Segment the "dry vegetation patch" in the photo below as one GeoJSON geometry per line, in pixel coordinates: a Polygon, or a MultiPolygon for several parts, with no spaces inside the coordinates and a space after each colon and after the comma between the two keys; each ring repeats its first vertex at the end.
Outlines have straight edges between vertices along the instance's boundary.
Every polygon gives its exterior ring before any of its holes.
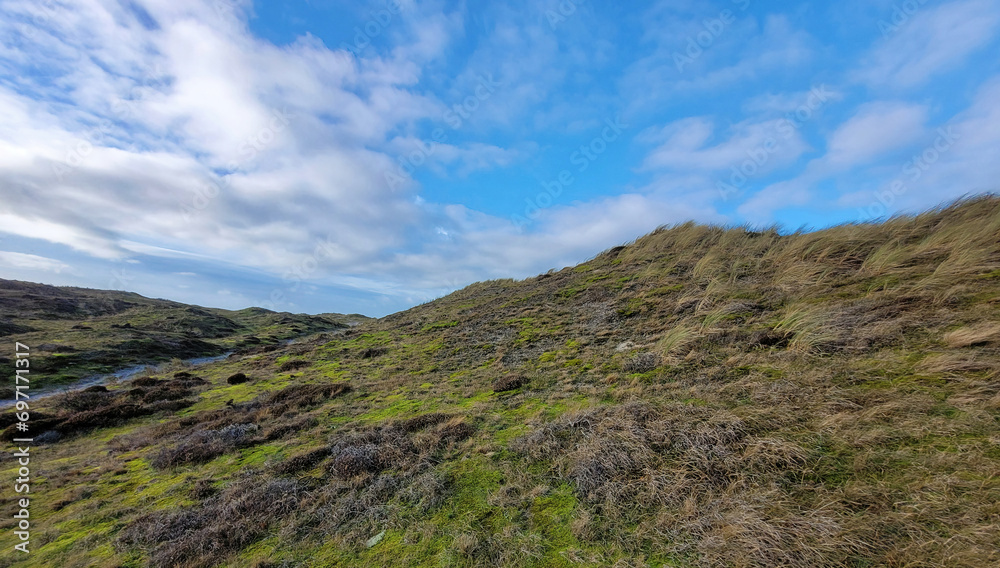
{"type": "Polygon", "coordinates": [[[981,345],[1000,343],[1000,323],[994,322],[984,322],[973,326],[965,327],[944,334],[942,340],[948,347],[955,348],[960,348],[981,345]]]}
{"type": "Polygon", "coordinates": [[[527,384],[528,380],[526,376],[519,374],[506,374],[494,380],[492,387],[494,392],[506,392],[516,390],[527,384]]]}

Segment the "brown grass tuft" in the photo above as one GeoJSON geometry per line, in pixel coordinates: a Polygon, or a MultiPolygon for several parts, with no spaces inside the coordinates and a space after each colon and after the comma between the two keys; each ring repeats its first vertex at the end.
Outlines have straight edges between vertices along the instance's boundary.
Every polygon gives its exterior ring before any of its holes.
{"type": "Polygon", "coordinates": [[[965,327],[946,333],[942,338],[943,342],[949,347],[954,348],[959,348],[1000,342],[1000,323],[994,322],[984,322],[973,326],[965,327]]]}
{"type": "Polygon", "coordinates": [[[516,390],[528,383],[527,377],[519,374],[507,374],[496,379],[493,383],[492,387],[494,392],[506,392],[516,390]]]}

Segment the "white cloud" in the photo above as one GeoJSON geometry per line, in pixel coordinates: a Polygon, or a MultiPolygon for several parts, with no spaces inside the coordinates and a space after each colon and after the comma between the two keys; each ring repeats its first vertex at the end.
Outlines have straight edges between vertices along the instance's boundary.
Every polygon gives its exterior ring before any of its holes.
{"type": "Polygon", "coordinates": [[[825,84],[820,84],[807,91],[785,92],[769,92],[757,95],[744,102],[743,110],[750,114],[757,114],[765,116],[779,115],[783,116],[801,109],[812,109],[817,103],[826,104],[830,101],[841,101],[844,97],[842,92],[825,84]]]}
{"type": "MultiPolygon", "coordinates": [[[[50,241],[102,259],[158,265],[212,267],[213,271],[247,274],[257,271],[292,282],[301,276],[324,284],[421,300],[486,275],[531,274],[559,261],[574,262],[605,247],[605,239],[635,238],[637,221],[650,228],[682,215],[652,198],[637,195],[576,207],[546,210],[533,233],[519,233],[512,222],[455,206],[430,204],[415,194],[415,183],[392,188],[385,178],[420,138],[419,122],[441,122],[450,105],[475,93],[485,78],[495,75],[498,95],[483,101],[459,134],[503,125],[544,101],[567,78],[550,65],[562,48],[544,22],[519,28],[520,13],[500,6],[496,31],[471,54],[464,73],[438,98],[420,84],[425,63],[435,58],[462,29],[462,17],[425,12],[413,3],[382,39],[392,48],[365,50],[359,58],[307,36],[280,47],[252,37],[243,18],[249,2],[230,12],[196,0],[147,0],[141,3],[155,25],[151,30],[124,5],[110,0],[82,0],[78,9],[52,14],[32,37],[24,37],[0,55],[3,72],[21,78],[18,88],[0,82],[0,106],[7,118],[0,126],[0,175],[6,184],[0,210],[0,231],[50,241]],[[42,79],[34,68],[50,68],[52,77],[42,79]],[[531,58],[511,57],[512,52],[531,52],[531,58]]],[[[506,166],[538,150],[530,141],[508,148],[495,144],[462,141],[439,144],[423,166],[446,176],[506,166]]],[[[25,0],[11,0],[0,5],[0,34],[19,35],[10,13],[32,20],[47,8],[25,0]]],[[[127,284],[162,291],[152,268],[127,284]]],[[[225,303],[266,301],[233,291],[225,303]]],[[[585,64],[588,52],[565,54],[585,64]]]]}
{"type": "Polygon", "coordinates": [[[706,30],[704,20],[696,17],[645,18],[646,36],[657,44],[652,53],[629,66],[622,80],[622,89],[630,99],[633,108],[647,110],[674,95],[690,95],[726,88],[738,83],[762,79],[776,72],[785,73],[812,60],[816,50],[814,39],[805,31],[794,27],[787,17],[780,15],[769,15],[760,23],[747,13],[734,9],[734,22],[725,26],[709,46],[701,49],[688,63],[677,63],[687,61],[689,42],[706,30]]]}
{"type": "Polygon", "coordinates": [[[829,135],[825,155],[809,162],[802,173],[793,178],[777,182],[767,186],[745,200],[738,208],[738,214],[753,222],[763,223],[772,221],[774,212],[785,207],[806,205],[813,197],[815,186],[828,178],[850,174],[855,168],[871,163],[891,153],[913,145],[926,130],[927,109],[923,106],[897,102],[876,102],[863,105],[848,119],[829,135]]]}
{"type": "Polygon", "coordinates": [[[889,102],[878,102],[863,105],[852,118],[840,126],[829,138],[825,160],[829,168],[848,168],[860,164],[873,161],[892,151],[912,144],[924,131],[927,118],[927,108],[923,105],[889,102]]]}
{"type": "Polygon", "coordinates": [[[920,137],[913,151],[909,153],[874,186],[876,191],[845,196],[841,202],[848,206],[869,207],[874,203],[889,202],[886,212],[922,210],[965,195],[986,192],[1000,192],[1000,163],[996,159],[1000,138],[1000,76],[994,76],[979,88],[971,105],[938,127],[930,130],[920,137]],[[902,189],[891,190],[895,181],[903,182],[902,189]]]}
{"type": "Polygon", "coordinates": [[[110,240],[107,234],[103,234],[97,229],[79,228],[72,225],[52,221],[39,217],[27,216],[19,210],[16,214],[11,212],[0,212],[0,228],[5,232],[19,236],[45,240],[51,242],[65,245],[77,250],[85,252],[100,258],[111,259],[121,258],[121,253],[110,240]]]}
{"type": "Polygon", "coordinates": [[[52,272],[57,274],[70,269],[68,265],[60,261],[53,259],[36,255],[6,251],[0,251],[0,264],[10,268],[52,272]]]}
{"type": "Polygon", "coordinates": [[[756,160],[758,172],[769,171],[797,160],[809,148],[800,133],[789,120],[783,119],[760,122],[743,122],[734,125],[723,134],[729,136],[712,144],[715,128],[711,121],[701,116],[681,120],[670,124],[658,131],[646,132],[640,138],[647,142],[663,142],[650,152],[643,164],[644,169],[707,170],[723,170],[739,166],[747,160],[756,160]]]}
{"type": "Polygon", "coordinates": [[[865,107],[831,135],[830,153],[810,163],[801,176],[769,186],[740,205],[739,213],[746,218],[764,220],[772,218],[774,211],[783,207],[806,204],[856,209],[858,221],[902,211],[915,212],[936,206],[964,195],[999,191],[997,181],[1000,177],[1000,164],[996,159],[996,150],[1000,145],[1000,76],[993,76],[979,88],[971,105],[948,120],[929,126],[925,125],[926,111],[923,107],[901,103],[875,103],[865,107]],[[838,195],[822,197],[815,188],[829,180],[851,189],[838,195]],[[869,154],[883,156],[882,160],[872,161],[869,154]]]}
{"type": "Polygon", "coordinates": [[[652,185],[642,193],[628,193],[587,202],[555,206],[541,210],[532,223],[531,230],[519,231],[510,221],[483,214],[458,205],[448,206],[441,212],[450,238],[440,241],[439,245],[414,254],[401,254],[390,260],[393,265],[411,275],[409,292],[424,300],[446,291],[484,278],[525,277],[540,273],[550,268],[574,265],[599,252],[617,244],[627,242],[664,224],[679,223],[695,218],[707,221],[722,222],[727,221],[710,206],[715,189],[690,192],[663,191],[652,185]]]}
{"type": "MultiPolygon", "coordinates": [[[[15,39],[0,43],[0,232],[52,242],[31,252],[71,249],[63,259],[78,268],[85,253],[94,265],[141,263],[142,284],[162,294],[191,280],[187,270],[232,292],[224,303],[262,303],[278,280],[282,289],[299,276],[341,290],[421,301],[480,278],[529,275],[559,264],[571,264],[665,223],[688,220],[727,221],[713,207],[730,169],[768,153],[754,175],[773,174],[795,164],[797,176],[769,186],[738,207],[746,220],[767,221],[777,208],[818,203],[817,186],[857,175],[879,180],[905,152],[933,140],[934,100],[881,102],[859,107],[839,124],[828,125],[826,111],[810,107],[812,124],[802,129],[786,117],[810,102],[809,85],[841,71],[804,65],[827,55],[810,35],[793,24],[800,15],[756,17],[743,12],[685,72],[678,72],[672,56],[703,24],[704,5],[686,1],[678,18],[675,3],[663,2],[661,11],[611,23],[594,16],[596,7],[578,3],[578,12],[553,31],[544,17],[545,5],[500,6],[474,14],[461,2],[454,13],[442,13],[442,2],[405,2],[405,9],[359,57],[307,35],[281,47],[252,36],[245,17],[253,3],[244,0],[221,12],[202,0],[142,0],[150,22],[136,17],[129,2],[82,0],[56,12],[30,0],[6,0],[0,4],[0,36],[15,39]],[[450,136],[415,167],[450,180],[522,161],[529,164],[515,182],[569,159],[552,153],[587,141],[618,108],[631,106],[624,119],[638,130],[657,121],[637,139],[650,150],[637,158],[626,140],[589,173],[577,203],[570,188],[522,232],[509,220],[419,195],[420,170],[395,187],[386,180],[438,125],[450,136]],[[486,75],[496,79],[496,91],[456,127],[446,113],[476,93],[486,75]],[[817,130],[827,140],[825,155],[799,167],[817,130]],[[615,170],[637,165],[636,186],[614,183],[615,170]],[[637,47],[615,40],[642,27],[637,47]],[[23,24],[41,15],[40,24],[27,36],[23,24]],[[636,47],[648,55],[630,66],[636,47]]],[[[988,42],[997,21],[988,2],[952,2],[947,19],[930,5],[868,56],[861,79],[904,86],[948,68],[988,42]]],[[[898,202],[917,203],[934,195],[932,185],[981,189],[1000,176],[993,166],[999,126],[994,108],[1000,89],[984,89],[972,109],[954,119],[961,138],[898,202]]],[[[844,98],[836,87],[826,93],[831,101],[844,98]]]]}
{"type": "MultiPolygon", "coordinates": [[[[213,4],[191,0],[143,2],[158,28],[148,31],[133,13],[117,2],[88,0],[71,9],[50,10],[44,4],[13,0],[0,6],[0,33],[20,39],[2,55],[3,71],[22,82],[18,90],[0,83],[0,106],[6,118],[0,126],[0,174],[5,182],[0,231],[65,245],[101,258],[118,259],[136,254],[166,257],[207,258],[282,273],[312,253],[316,242],[332,241],[323,260],[328,270],[362,267],[386,247],[401,244],[404,231],[422,218],[408,191],[393,192],[382,176],[392,165],[388,132],[407,131],[414,120],[440,116],[441,103],[410,89],[420,70],[411,58],[431,58],[447,41],[448,22],[440,22],[429,36],[418,18],[399,27],[413,26],[420,46],[359,59],[307,37],[282,48],[250,36],[238,11],[215,11],[213,4]],[[40,23],[29,36],[16,24],[20,19],[40,23]],[[35,69],[45,67],[53,76],[41,78],[35,69]]],[[[468,162],[471,168],[510,161],[506,149],[494,147],[451,150],[450,162],[468,162]]]]}
{"type": "MultiPolygon", "coordinates": [[[[906,20],[899,23],[898,28],[885,28],[888,39],[882,42],[865,58],[862,68],[856,74],[856,78],[873,85],[906,88],[926,83],[937,74],[953,68],[972,53],[996,41],[1000,19],[1000,4],[992,0],[960,0],[933,7],[925,7],[906,20]]],[[[893,24],[886,19],[881,25],[893,24]]]]}

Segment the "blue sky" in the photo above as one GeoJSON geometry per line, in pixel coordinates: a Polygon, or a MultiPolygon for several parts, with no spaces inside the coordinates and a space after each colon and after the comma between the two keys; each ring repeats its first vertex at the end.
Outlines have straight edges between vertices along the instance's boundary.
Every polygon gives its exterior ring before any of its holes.
{"type": "Polygon", "coordinates": [[[619,3],[565,0],[495,3],[188,0],[2,0],[0,15],[0,277],[130,291],[204,305],[237,308],[255,305],[287,311],[393,313],[481,279],[525,277],[576,263],[658,227],[685,221],[815,228],[929,208],[967,194],[996,191],[1000,169],[1000,3],[995,0],[792,2],[742,0],[619,3]]]}

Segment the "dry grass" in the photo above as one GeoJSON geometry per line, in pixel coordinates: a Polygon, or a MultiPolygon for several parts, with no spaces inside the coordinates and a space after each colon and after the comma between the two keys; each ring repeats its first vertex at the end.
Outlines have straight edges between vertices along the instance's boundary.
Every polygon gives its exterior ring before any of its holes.
{"type": "Polygon", "coordinates": [[[677,326],[671,328],[660,337],[656,343],[656,351],[665,357],[680,354],[696,340],[697,336],[695,331],[684,326],[677,326]]]}
{"type": "MultiPolygon", "coordinates": [[[[40,547],[39,565],[105,564],[138,565],[249,565],[274,544],[273,565],[634,566],[733,567],[1000,566],[1000,359],[996,322],[1000,321],[1000,200],[984,197],[913,217],[795,234],[687,225],[663,229],[575,267],[520,281],[488,281],[345,333],[220,365],[209,385],[183,386],[204,397],[197,411],[122,427],[109,445],[90,435],[53,444],[51,486],[63,492],[52,522],[86,522],[118,538],[113,561],[94,560],[95,541],[40,547]],[[138,462],[163,455],[159,476],[190,475],[197,492],[184,487],[184,501],[147,514],[125,504],[121,488],[138,462]],[[304,362],[292,384],[276,370],[287,355],[304,362]],[[274,515],[247,501],[269,495],[290,507],[274,515]],[[224,385],[236,366],[256,369],[252,383],[224,385]],[[71,492],[73,487],[95,487],[90,497],[71,492]],[[384,541],[368,548],[367,540],[385,531],[384,541]]],[[[73,409],[41,408],[41,419],[61,419],[73,409]]],[[[158,378],[144,392],[166,387],[158,378]]]]}
{"type": "Polygon", "coordinates": [[[506,374],[498,378],[493,383],[493,390],[496,392],[504,392],[516,390],[527,384],[528,380],[524,375],[516,374],[506,374]]]}
{"type": "Polygon", "coordinates": [[[960,348],[981,345],[1000,343],[1000,323],[996,322],[984,322],[969,327],[965,327],[947,333],[941,338],[945,345],[952,348],[960,348]]]}
{"type": "Polygon", "coordinates": [[[786,482],[816,457],[791,441],[767,436],[729,412],[677,405],[658,408],[638,402],[622,406],[571,415],[539,428],[513,445],[532,460],[551,462],[554,473],[570,481],[584,500],[600,511],[605,524],[637,523],[658,536],[655,547],[670,555],[685,555],[696,551],[715,563],[769,566],[814,566],[837,557],[846,558],[859,551],[848,542],[833,510],[804,507],[786,482]]]}

